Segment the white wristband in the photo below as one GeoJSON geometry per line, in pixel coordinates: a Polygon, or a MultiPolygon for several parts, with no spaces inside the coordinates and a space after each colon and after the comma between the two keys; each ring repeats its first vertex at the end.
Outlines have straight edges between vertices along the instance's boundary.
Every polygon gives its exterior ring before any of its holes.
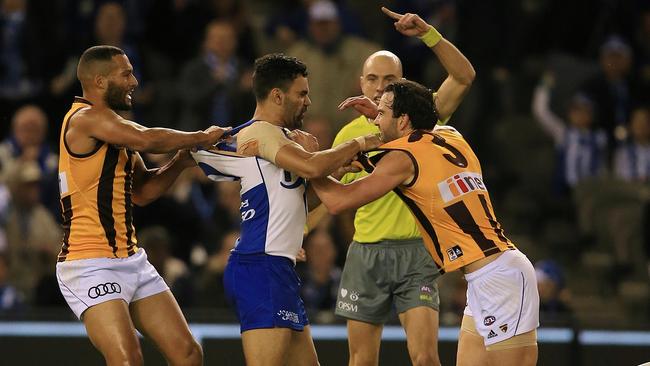
{"type": "Polygon", "coordinates": [[[359,144],[360,148],[360,151],[365,151],[366,147],[365,137],[364,136],[360,136],[353,139],[359,144]]]}

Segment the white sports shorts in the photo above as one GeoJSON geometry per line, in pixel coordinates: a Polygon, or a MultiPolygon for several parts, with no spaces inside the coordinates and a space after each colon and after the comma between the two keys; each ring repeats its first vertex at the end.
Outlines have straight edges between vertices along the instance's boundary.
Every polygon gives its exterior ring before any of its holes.
{"type": "Polygon", "coordinates": [[[160,293],[169,289],[166,283],[153,266],[147,260],[145,249],[139,248],[135,254],[126,258],[96,258],[67,261],[57,263],[56,272],[58,283],[62,294],[75,315],[80,319],[85,310],[92,306],[114,299],[123,299],[127,304],[160,293]]]}
{"type": "Polygon", "coordinates": [[[534,267],[525,255],[517,250],[507,250],[497,259],[476,271],[464,275],[468,283],[467,296],[467,305],[463,313],[474,318],[477,332],[484,338],[485,344],[487,346],[506,340],[517,335],[531,331],[539,326],[539,297],[534,267]]]}

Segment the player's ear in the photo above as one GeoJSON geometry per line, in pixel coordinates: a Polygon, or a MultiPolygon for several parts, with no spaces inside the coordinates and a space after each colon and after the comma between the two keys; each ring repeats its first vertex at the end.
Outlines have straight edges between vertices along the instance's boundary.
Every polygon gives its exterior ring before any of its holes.
{"type": "Polygon", "coordinates": [[[399,130],[403,130],[409,127],[410,123],[410,119],[408,115],[409,114],[402,114],[398,119],[398,128],[399,130]]]}
{"type": "Polygon", "coordinates": [[[93,80],[93,81],[95,85],[98,89],[106,89],[108,86],[108,80],[106,76],[100,74],[96,74],[93,80]]]}
{"type": "Polygon", "coordinates": [[[282,105],[284,96],[284,93],[278,88],[273,88],[271,91],[271,100],[274,104],[278,105],[282,105]]]}

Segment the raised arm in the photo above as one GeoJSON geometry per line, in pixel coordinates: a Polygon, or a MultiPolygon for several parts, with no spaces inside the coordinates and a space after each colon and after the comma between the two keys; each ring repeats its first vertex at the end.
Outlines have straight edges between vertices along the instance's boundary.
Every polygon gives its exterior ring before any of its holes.
{"type": "Polygon", "coordinates": [[[449,75],[438,89],[435,101],[440,120],[443,121],[449,117],[457,108],[469,89],[476,75],[474,68],[470,62],[453,44],[442,37],[442,36],[434,27],[427,23],[416,14],[407,13],[405,14],[398,14],[382,6],[382,11],[391,18],[395,20],[395,28],[401,33],[408,36],[417,36],[433,51],[449,75]]]}
{"type": "Polygon", "coordinates": [[[413,178],[415,169],[411,160],[404,152],[394,151],[385,155],[379,162],[372,173],[367,176],[348,184],[342,184],[331,177],[315,179],[310,181],[315,191],[323,203],[331,214],[336,214],[349,209],[355,209],[362,206],[383,196],[390,191],[402,184],[409,183],[413,178]]]}
{"type": "Polygon", "coordinates": [[[558,116],[554,114],[550,108],[550,89],[547,82],[542,82],[535,90],[533,98],[532,109],[534,117],[545,131],[551,136],[556,144],[560,144],[564,136],[565,124],[558,116]]]}
{"type": "Polygon", "coordinates": [[[66,140],[74,152],[83,153],[87,146],[92,146],[98,140],[114,145],[126,147],[134,151],[158,153],[174,152],[178,150],[199,147],[208,147],[218,141],[226,130],[215,126],[209,128],[204,131],[186,132],[165,128],[147,128],[134,122],[125,119],[109,109],[96,109],[92,108],[80,110],[70,121],[66,136],[66,140]]]}

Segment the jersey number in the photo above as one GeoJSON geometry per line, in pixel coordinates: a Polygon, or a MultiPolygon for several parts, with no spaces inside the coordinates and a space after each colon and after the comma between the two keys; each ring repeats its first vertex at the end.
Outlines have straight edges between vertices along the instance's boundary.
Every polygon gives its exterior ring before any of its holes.
{"type": "MultiPolygon", "coordinates": [[[[474,240],[484,252],[489,252],[496,249],[495,243],[487,238],[483,233],[473,218],[465,202],[462,200],[444,208],[445,210],[463,232],[471,236],[474,240]]],[[[452,154],[444,153],[443,156],[446,160],[455,165],[464,169],[469,165],[467,160],[458,149],[446,142],[444,138],[434,134],[432,140],[433,143],[447,150],[452,154]]],[[[499,240],[508,245],[508,240],[504,235],[489,207],[486,199],[483,194],[479,194],[478,197],[485,214],[499,240]]]]}
{"type": "Polygon", "coordinates": [[[446,142],[444,138],[434,134],[433,137],[432,142],[437,145],[446,149],[453,154],[444,153],[443,157],[451,163],[459,167],[464,168],[468,167],[468,162],[466,158],[462,154],[461,152],[451,145],[446,142]]]}

